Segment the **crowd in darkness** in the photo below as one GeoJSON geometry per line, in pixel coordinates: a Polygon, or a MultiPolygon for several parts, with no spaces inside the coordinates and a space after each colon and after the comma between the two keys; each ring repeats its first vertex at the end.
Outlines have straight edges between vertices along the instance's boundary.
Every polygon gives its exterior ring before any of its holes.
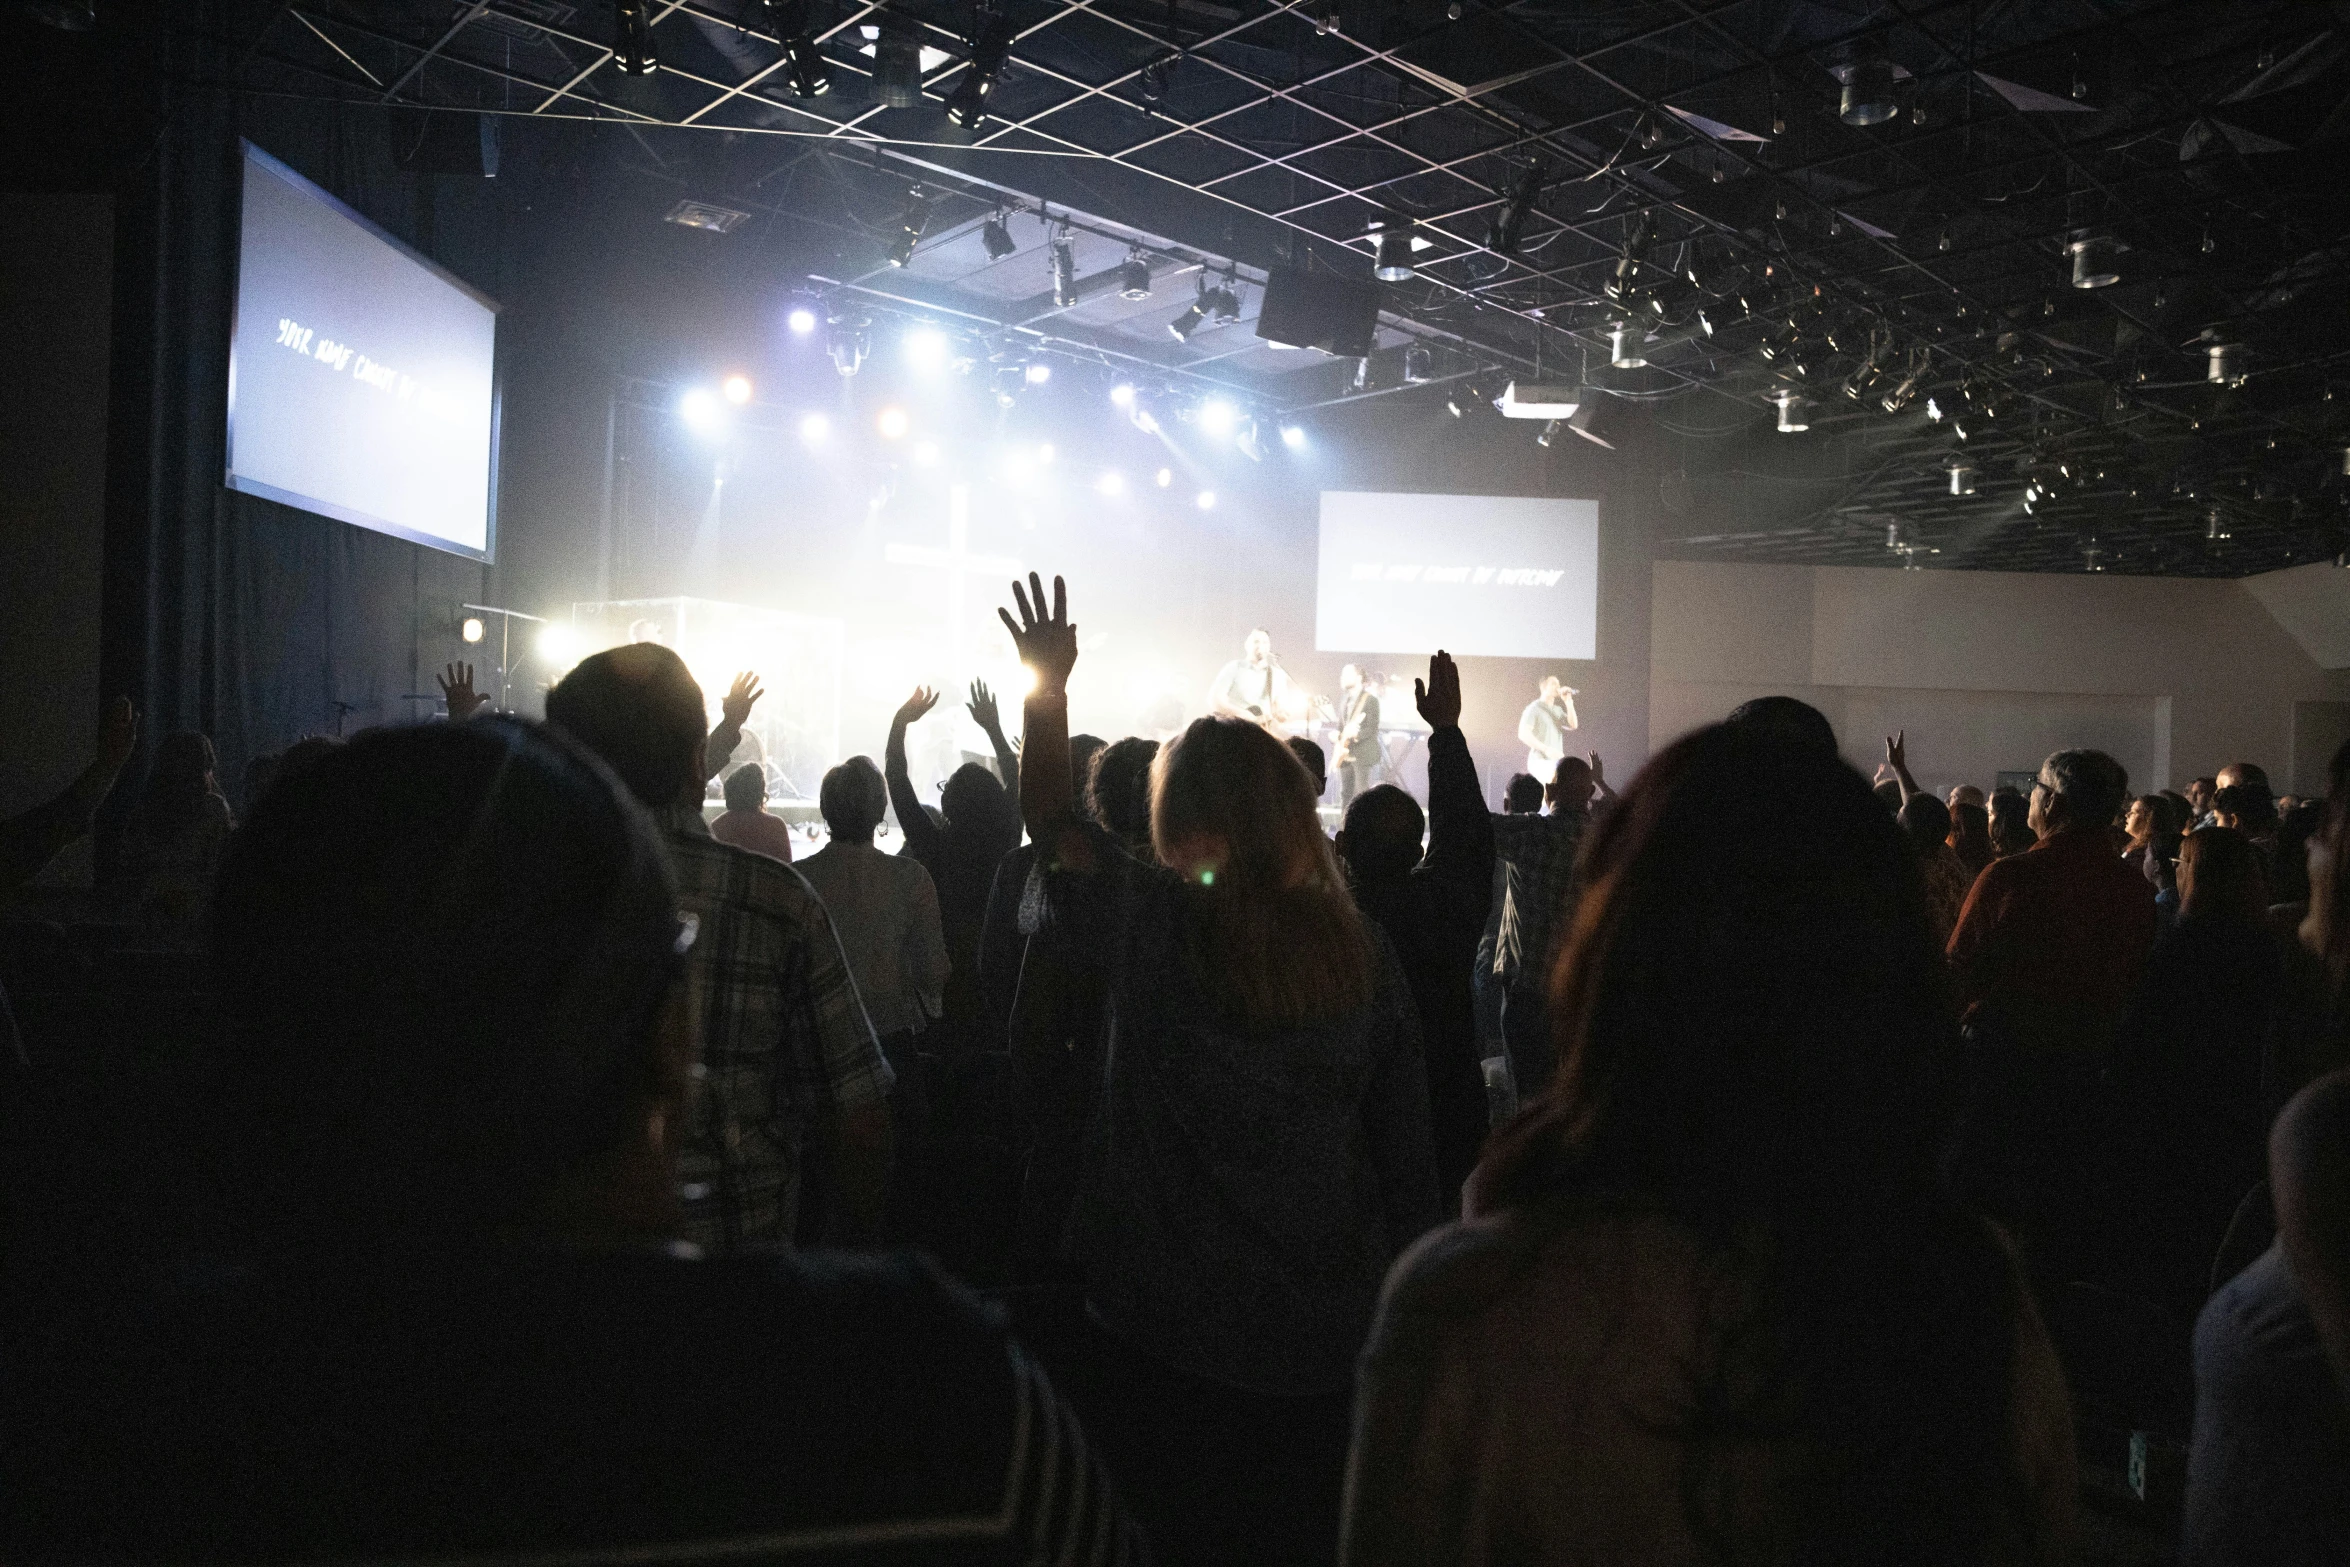
{"type": "MultiPolygon", "coordinates": [[[[993,750],[922,800],[906,741],[941,695],[915,691],[881,746],[823,777],[824,849],[796,864],[756,768],[724,769],[760,691],[746,675],[709,711],[684,663],[655,643],[595,653],[549,691],[543,724],[491,714],[452,666],[448,721],[305,742],[249,772],[236,821],[202,734],[165,736],[124,808],[109,879],[141,925],[202,942],[214,1044],[185,1089],[201,1244],[91,1272],[43,1249],[38,1161],[6,1161],[0,1539],[18,1559],[230,1560],[498,1556],[958,1563],[2055,1562],[2071,1558],[2098,1421],[2160,1432],[2162,1371],[2107,1378],[2099,1349],[2175,1339],[2184,1471],[2177,1551],[2193,1567],[2350,1561],[2350,745],[2320,799],[2279,798],[2249,762],[2149,795],[2094,749],[2049,755],[2030,789],[1921,791],[1897,734],[1867,779],[1816,709],[1767,697],[1669,745],[1616,792],[1596,755],[1483,798],[1454,660],[1436,651],[1414,695],[1430,731],[1425,801],[1391,784],[1357,789],[1326,836],[1321,753],[1238,719],[1201,718],[1168,742],[1069,733],[1079,643],[1062,582],[1029,578],[1001,613],[1034,683],[1013,737],[984,685],[968,701],[993,750]]],[[[0,897],[88,831],[138,748],[137,715],[117,701],[90,767],[52,802],[0,827],[0,897]]],[[[0,1133],[21,1137],[59,1040],[14,1020],[0,991],[0,1133]]]]}

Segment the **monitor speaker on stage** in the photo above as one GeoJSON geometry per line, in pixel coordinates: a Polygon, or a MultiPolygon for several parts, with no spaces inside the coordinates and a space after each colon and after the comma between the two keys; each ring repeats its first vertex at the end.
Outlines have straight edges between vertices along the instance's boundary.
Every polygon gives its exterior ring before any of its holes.
{"type": "Polygon", "coordinates": [[[1382,289],[1376,281],[1279,267],[1269,270],[1256,330],[1262,340],[1318,349],[1343,357],[1367,357],[1374,349],[1382,289]]]}

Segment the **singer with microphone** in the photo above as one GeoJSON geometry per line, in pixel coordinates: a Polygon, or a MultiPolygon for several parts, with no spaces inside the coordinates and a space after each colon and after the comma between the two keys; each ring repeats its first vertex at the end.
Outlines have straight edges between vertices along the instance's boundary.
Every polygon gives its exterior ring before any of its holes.
{"type": "Polygon", "coordinates": [[[1302,705],[1298,690],[1273,654],[1270,634],[1260,628],[1252,630],[1245,639],[1242,657],[1224,664],[1208,693],[1208,709],[1213,716],[1239,718],[1261,726],[1282,739],[1287,737],[1302,705]]]}

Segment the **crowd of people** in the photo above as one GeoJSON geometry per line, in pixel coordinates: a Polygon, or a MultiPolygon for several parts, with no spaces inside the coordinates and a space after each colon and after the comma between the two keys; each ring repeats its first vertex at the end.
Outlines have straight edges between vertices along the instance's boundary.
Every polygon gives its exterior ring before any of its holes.
{"type": "MultiPolygon", "coordinates": [[[[221,1027],[196,1119],[210,1132],[207,1254],[89,1304],[12,1258],[0,1359],[0,1537],[20,1557],[253,1558],[574,1553],[1003,1563],[2046,1562],[2067,1559],[2099,1399],[2078,1327],[2091,1300],[2173,1324],[2192,1391],[2178,1551],[2196,1566],[2350,1560],[2350,746],[2320,800],[2279,799],[2251,763],[2147,795],[2103,752],[2057,751],[2026,791],[1920,790],[1896,734],[1872,784],[1815,708],[1766,697],[1670,745],[1616,792],[1599,757],[1548,753],[1489,810],[1464,730],[1460,672],[1439,650],[1413,694],[1429,730],[1426,798],[1350,777],[1335,839],[1319,818],[1325,758],[1239,716],[1204,717],[1165,742],[1069,733],[1080,647],[1062,583],[1029,578],[1002,617],[1033,680],[1014,739],[984,685],[967,706],[993,749],[924,802],[907,772],[907,734],[941,699],[916,690],[881,747],[824,775],[825,848],[795,864],[757,766],[724,771],[759,688],[738,679],[711,726],[704,691],[668,649],[637,643],[587,657],[549,691],[544,724],[480,713],[468,670],[446,675],[451,721],[297,746],[248,779],[238,821],[201,734],[167,736],[124,815],[117,872],[143,918],[202,929],[221,1027]]],[[[116,703],[92,766],[50,805],[0,827],[1,895],[88,828],[137,748],[137,715],[116,703]]]]}

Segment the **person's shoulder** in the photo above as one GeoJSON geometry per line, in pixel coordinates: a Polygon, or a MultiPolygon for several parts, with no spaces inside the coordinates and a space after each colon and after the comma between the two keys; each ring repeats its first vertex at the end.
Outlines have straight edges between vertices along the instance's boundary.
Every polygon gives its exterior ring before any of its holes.
{"type": "Polygon", "coordinates": [[[1552,1276],[1580,1281],[1580,1288],[1601,1289],[1614,1280],[1643,1291],[1682,1277],[1694,1278],[1702,1265],[1702,1246],[1694,1231],[1660,1211],[1642,1206],[1590,1201],[1537,1210],[1514,1210],[1449,1224],[1422,1237],[1399,1258],[1386,1281],[1380,1308],[1379,1353],[1415,1353],[1459,1335],[1469,1322],[1552,1276]]]}
{"type": "Polygon", "coordinates": [[[798,868],[766,854],[712,838],[673,832],[665,835],[682,880],[690,880],[700,892],[740,907],[768,912],[787,919],[805,919],[822,906],[819,895],[798,868]]]}

